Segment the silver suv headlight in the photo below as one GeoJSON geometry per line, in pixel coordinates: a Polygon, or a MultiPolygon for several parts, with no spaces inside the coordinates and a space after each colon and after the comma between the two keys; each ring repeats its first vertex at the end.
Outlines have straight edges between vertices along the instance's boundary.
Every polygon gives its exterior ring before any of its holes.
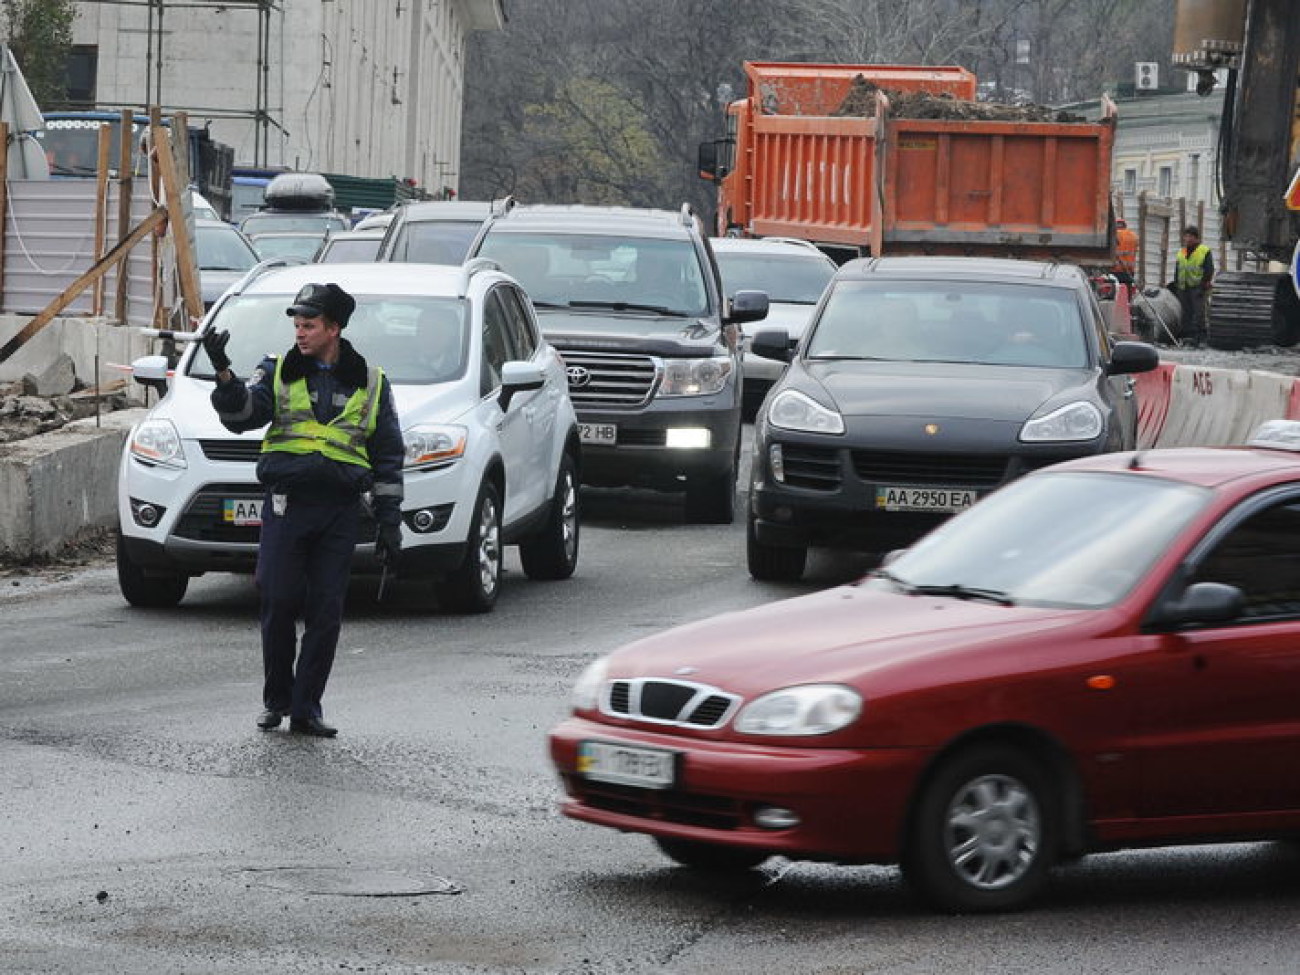
{"type": "Polygon", "coordinates": [[[1086,401],[1079,401],[1059,408],[1044,416],[1032,419],[1025,423],[1020,434],[1020,440],[1026,442],[1061,442],[1093,440],[1101,436],[1103,428],[1102,415],[1095,405],[1086,401]]]}
{"type": "Polygon", "coordinates": [[[405,451],[404,469],[443,467],[455,462],[464,454],[467,443],[467,428],[457,424],[422,424],[405,429],[402,434],[405,451]]]}
{"type": "Polygon", "coordinates": [[[786,688],[763,695],[744,707],[735,720],[735,731],[746,734],[786,736],[812,736],[832,733],[850,725],[861,715],[863,704],[861,696],[850,687],[836,684],[811,684],[786,688]]]}
{"type": "Polygon", "coordinates": [[[181,439],[174,424],[170,420],[154,418],[142,421],[132,434],[129,444],[129,451],[133,456],[147,464],[178,468],[187,468],[187,463],[183,450],[181,439]]]}
{"type": "Polygon", "coordinates": [[[676,359],[664,359],[664,373],[656,395],[662,397],[700,396],[717,394],[723,390],[733,370],[733,362],[729,356],[716,356],[708,358],[676,359]]]}
{"type": "Polygon", "coordinates": [[[844,421],[840,414],[821,405],[805,394],[794,389],[788,389],[779,393],[772,401],[767,412],[768,423],[780,428],[802,432],[832,434],[843,434],[845,429],[844,421]]]}

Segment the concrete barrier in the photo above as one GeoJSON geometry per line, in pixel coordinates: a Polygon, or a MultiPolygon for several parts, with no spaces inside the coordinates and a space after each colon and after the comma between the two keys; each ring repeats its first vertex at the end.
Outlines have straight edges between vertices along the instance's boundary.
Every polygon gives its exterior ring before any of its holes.
{"type": "MultiPolygon", "coordinates": [[[[0,383],[20,381],[26,373],[40,373],[63,353],[72,357],[76,378],[88,385],[103,385],[130,378],[130,374],[119,367],[128,366],[134,359],[156,352],[155,341],[140,334],[140,328],[113,324],[102,318],[55,318],[33,336],[7,360],[0,364],[0,383]]],[[[0,316],[0,346],[5,343],[31,321],[30,317],[6,314],[0,316]]],[[[143,387],[128,381],[126,391],[133,402],[143,403],[143,387]]]]}
{"type": "Polygon", "coordinates": [[[145,409],[128,409],[74,422],[60,429],[28,439],[0,445],[0,556],[22,560],[52,555],[88,528],[117,525],[117,470],[122,447],[130,427],[145,415],[145,409]]]}

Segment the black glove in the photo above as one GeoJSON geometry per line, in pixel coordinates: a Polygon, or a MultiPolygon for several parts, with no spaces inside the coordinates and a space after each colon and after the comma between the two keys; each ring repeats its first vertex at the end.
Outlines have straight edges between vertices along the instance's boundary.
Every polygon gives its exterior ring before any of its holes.
{"type": "Polygon", "coordinates": [[[219,374],[230,369],[231,361],[225,351],[229,338],[229,331],[209,329],[202,338],[202,344],[212,364],[215,373],[219,374]]]}
{"type": "Polygon", "coordinates": [[[400,526],[393,524],[379,525],[376,541],[376,555],[381,565],[391,569],[396,567],[401,551],[401,531],[400,526]]]}

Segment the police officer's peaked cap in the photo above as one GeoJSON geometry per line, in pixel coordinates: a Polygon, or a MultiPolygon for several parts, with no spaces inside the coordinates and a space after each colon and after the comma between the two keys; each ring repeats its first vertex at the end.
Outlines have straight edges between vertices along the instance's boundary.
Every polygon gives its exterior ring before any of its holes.
{"type": "Polygon", "coordinates": [[[285,312],[290,316],[301,315],[305,317],[323,316],[342,327],[346,326],[356,304],[352,296],[334,283],[319,284],[313,283],[304,286],[295,297],[294,302],[285,312]]]}

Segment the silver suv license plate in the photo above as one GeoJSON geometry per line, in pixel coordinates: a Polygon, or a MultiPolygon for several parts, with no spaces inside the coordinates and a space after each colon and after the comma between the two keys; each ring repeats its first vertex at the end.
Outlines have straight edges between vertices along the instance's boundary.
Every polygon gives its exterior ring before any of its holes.
{"type": "Polygon", "coordinates": [[[577,770],[579,775],[589,780],[654,789],[666,789],[674,786],[676,754],[670,751],[621,745],[596,741],[583,741],[579,746],[577,770]]]}

